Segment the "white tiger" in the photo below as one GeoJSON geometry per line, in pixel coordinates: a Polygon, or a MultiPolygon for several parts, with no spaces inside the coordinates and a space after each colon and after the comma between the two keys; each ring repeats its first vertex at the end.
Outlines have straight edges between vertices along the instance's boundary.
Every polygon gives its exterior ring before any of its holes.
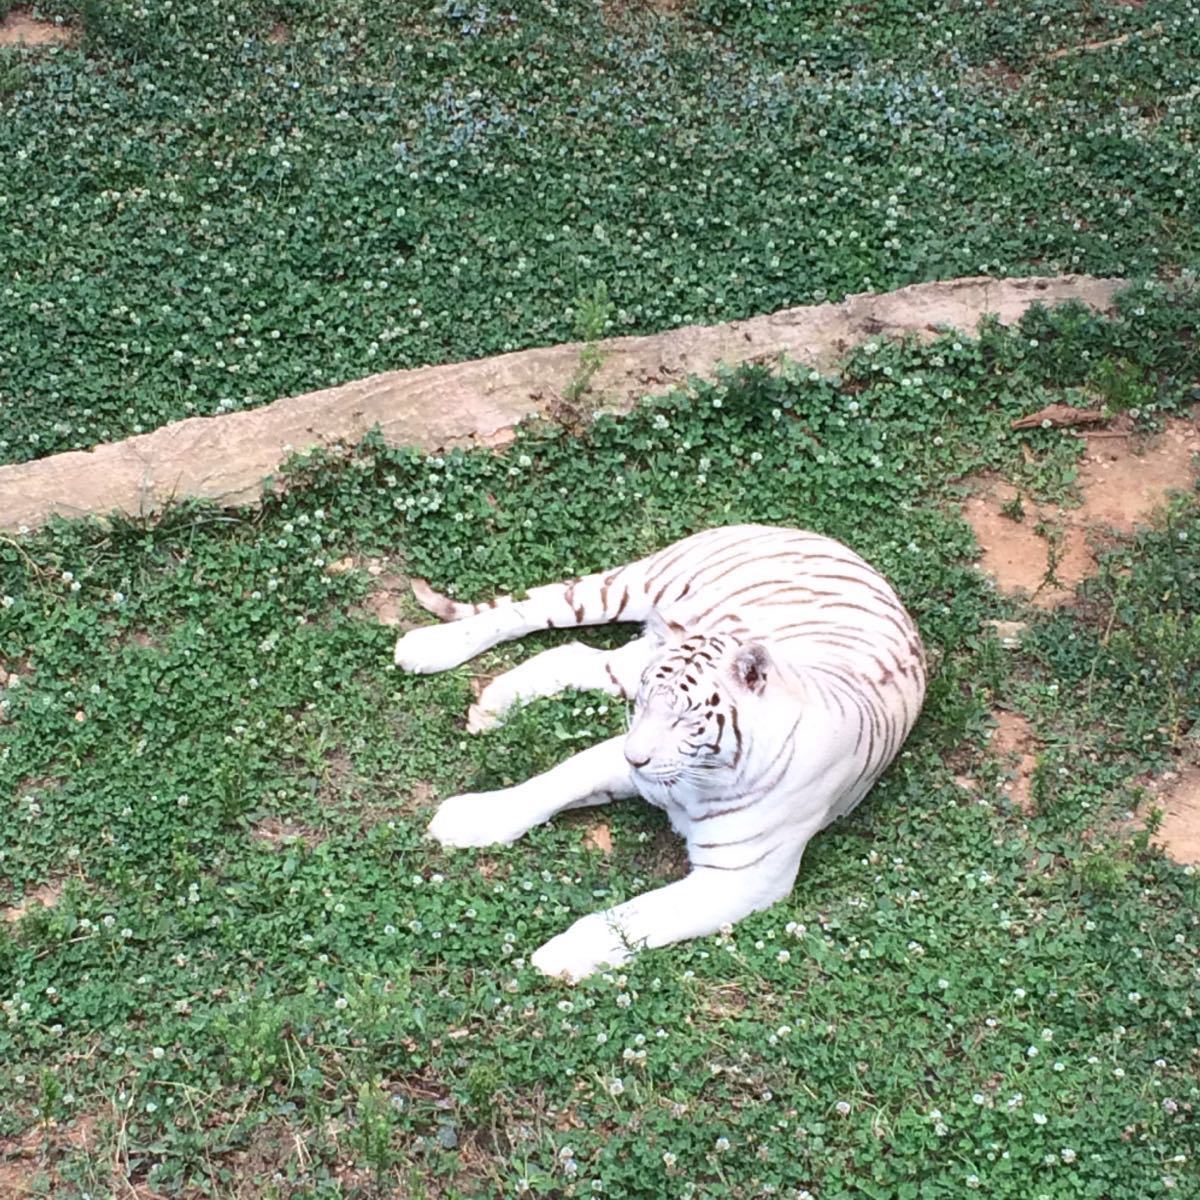
{"type": "Polygon", "coordinates": [[[458,603],[415,581],[417,600],[449,623],[410,630],[397,641],[394,661],[409,672],[430,673],[454,667],[496,644],[541,629],[625,621],[645,622],[644,634],[613,652],[572,643],[544,651],[490,682],[470,711],[468,728],[476,732],[497,724],[512,705],[572,687],[598,689],[636,701],[627,734],[602,742],[523,784],[496,792],[455,796],[442,802],[428,829],[444,845],[463,847],[511,842],[558,812],[637,794],[664,810],[687,845],[691,870],[685,878],[579,920],[533,953],[532,963],[545,973],[575,979],[628,960],[634,950],[710,934],[788,895],[809,839],[860,802],[898,751],[920,712],[925,686],[924,652],[914,623],[885,579],[850,549],[818,533],[742,524],[701,532],[626,566],[475,605],[458,603]]]}

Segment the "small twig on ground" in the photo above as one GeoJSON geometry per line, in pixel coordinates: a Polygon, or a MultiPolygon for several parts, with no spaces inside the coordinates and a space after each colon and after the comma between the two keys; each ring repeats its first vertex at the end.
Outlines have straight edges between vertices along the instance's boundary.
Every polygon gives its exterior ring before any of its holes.
{"type": "Polygon", "coordinates": [[[1109,39],[1085,42],[1075,46],[1062,48],[1044,56],[1043,61],[1050,62],[1083,53],[1091,53],[1120,46],[1138,37],[1147,38],[1160,35],[1164,32],[1162,22],[1158,22],[1143,30],[1134,30],[1109,39]]]}

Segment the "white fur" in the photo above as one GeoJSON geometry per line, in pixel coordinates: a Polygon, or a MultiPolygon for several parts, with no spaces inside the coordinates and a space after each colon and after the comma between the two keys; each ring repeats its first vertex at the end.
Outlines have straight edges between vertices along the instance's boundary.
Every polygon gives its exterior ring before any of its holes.
{"type": "Polygon", "coordinates": [[[613,652],[573,643],[542,652],[491,682],[471,710],[468,726],[474,733],[497,725],[514,705],[573,686],[638,697],[628,734],[587,749],[541,775],[499,792],[454,796],[441,803],[428,832],[445,846],[470,847],[511,842],[558,812],[638,794],[663,810],[687,844],[692,869],[686,878],[581,919],[533,953],[532,963],[545,973],[578,980],[603,966],[624,964],[636,950],[709,934],[787,896],[809,839],[865,796],[915,719],[925,687],[918,640],[902,610],[884,581],[850,551],[816,535],[754,526],[714,530],[611,573],[531,590],[527,599],[478,607],[454,604],[424,588],[421,602],[452,618],[445,624],[408,631],[396,644],[396,663],[415,673],[447,669],[499,642],[539,628],[623,619],[646,621],[646,634],[613,652]],[[894,725],[889,754],[867,752],[854,694],[827,673],[831,669],[866,681],[863,694],[883,698],[880,718],[894,725]],[[796,604],[765,602],[782,571],[794,574],[784,591],[797,594],[796,604]],[[799,615],[810,626],[816,613],[827,640],[786,632],[799,615]],[[843,579],[847,616],[827,600],[830,578],[843,579]],[[721,608],[722,587],[741,616],[721,608]],[[883,615],[864,608],[864,595],[883,615]]]}

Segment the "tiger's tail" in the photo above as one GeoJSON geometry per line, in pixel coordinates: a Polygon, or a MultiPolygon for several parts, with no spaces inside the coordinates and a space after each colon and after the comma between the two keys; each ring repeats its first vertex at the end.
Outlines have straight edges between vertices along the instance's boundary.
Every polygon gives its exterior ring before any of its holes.
{"type": "Polygon", "coordinates": [[[619,621],[644,621],[649,617],[652,606],[642,582],[642,563],[638,562],[611,570],[529,589],[526,598],[501,595],[480,603],[461,602],[437,591],[423,578],[410,579],[411,592],[421,607],[445,622],[454,622],[490,613],[511,618],[522,625],[524,633],[543,628],[562,628],[619,621]]]}
{"type": "Polygon", "coordinates": [[[411,671],[426,672],[454,666],[495,645],[543,629],[568,628],[619,621],[645,621],[653,612],[644,560],[607,571],[530,589],[525,597],[501,596],[476,604],[460,602],[435,591],[425,580],[413,579],[410,584],[417,603],[443,621],[443,625],[409,630],[396,645],[395,662],[411,671]]]}

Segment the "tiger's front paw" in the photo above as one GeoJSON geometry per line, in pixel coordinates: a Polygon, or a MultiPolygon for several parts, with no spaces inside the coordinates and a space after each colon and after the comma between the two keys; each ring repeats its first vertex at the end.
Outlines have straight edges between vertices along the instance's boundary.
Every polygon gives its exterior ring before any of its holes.
{"type": "Polygon", "coordinates": [[[439,672],[457,666],[470,655],[461,653],[461,645],[457,630],[451,625],[432,625],[412,629],[401,636],[397,641],[394,653],[394,663],[409,673],[423,674],[439,672]]]}
{"type": "Polygon", "coordinates": [[[634,954],[607,914],[595,913],[580,919],[564,932],[549,940],[532,955],[530,960],[533,966],[548,976],[564,978],[570,982],[576,982],[596,972],[605,966],[618,967],[629,961],[634,954]]]}
{"type": "Polygon", "coordinates": [[[467,719],[467,731],[473,733],[479,733],[496,728],[503,724],[508,714],[522,699],[521,692],[512,686],[512,678],[516,672],[510,671],[492,680],[482,690],[475,704],[470,707],[467,719]]]}
{"type": "Polygon", "coordinates": [[[484,697],[481,696],[481,701],[470,706],[467,716],[466,728],[469,733],[476,734],[488,731],[498,727],[503,723],[503,712],[485,706],[483,702],[484,697]]]}
{"type": "Polygon", "coordinates": [[[444,846],[462,848],[512,843],[528,831],[528,825],[516,819],[510,808],[506,812],[505,792],[456,795],[442,802],[427,828],[427,832],[444,846]]]}

